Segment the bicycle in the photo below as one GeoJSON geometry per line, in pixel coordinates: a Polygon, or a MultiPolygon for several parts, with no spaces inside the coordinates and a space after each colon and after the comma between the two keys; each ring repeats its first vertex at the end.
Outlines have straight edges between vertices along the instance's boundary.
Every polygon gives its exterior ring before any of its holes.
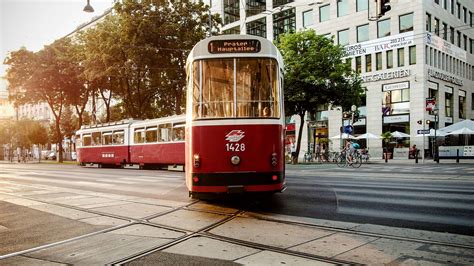
{"type": "Polygon", "coordinates": [[[349,162],[349,156],[346,150],[344,148],[339,155],[336,160],[336,164],[340,167],[352,166],[354,168],[359,168],[362,164],[362,158],[360,153],[356,150],[352,156],[352,160],[353,161],[349,162]]]}

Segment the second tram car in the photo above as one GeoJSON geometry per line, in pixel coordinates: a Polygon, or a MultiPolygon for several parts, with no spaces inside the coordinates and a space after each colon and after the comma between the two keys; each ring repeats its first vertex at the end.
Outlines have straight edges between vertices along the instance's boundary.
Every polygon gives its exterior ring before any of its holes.
{"type": "Polygon", "coordinates": [[[205,39],[196,44],[188,56],[187,65],[186,147],[185,154],[186,184],[191,196],[198,196],[202,193],[265,192],[280,192],[285,189],[284,132],[285,126],[283,100],[283,61],[280,52],[269,40],[257,36],[235,35],[223,35],[205,39]]]}
{"type": "Polygon", "coordinates": [[[96,164],[100,166],[130,166],[137,165],[141,168],[155,168],[170,165],[184,165],[184,143],[185,115],[146,120],[126,120],[113,123],[88,126],[84,126],[76,132],[77,158],[78,163],[82,165],[91,164],[96,164]]]}

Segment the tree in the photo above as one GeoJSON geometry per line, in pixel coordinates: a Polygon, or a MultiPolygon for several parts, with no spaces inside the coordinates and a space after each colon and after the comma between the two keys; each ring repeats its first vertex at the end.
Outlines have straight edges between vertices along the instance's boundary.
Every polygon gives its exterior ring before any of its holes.
{"type": "Polygon", "coordinates": [[[83,85],[77,75],[77,65],[73,58],[73,53],[71,41],[67,38],[56,40],[53,44],[43,47],[45,48],[35,54],[24,49],[11,53],[4,63],[10,66],[7,72],[7,79],[9,83],[9,92],[16,105],[26,103],[33,103],[46,102],[49,106],[55,119],[54,128],[56,135],[54,140],[58,145],[58,161],[62,163],[62,146],[61,115],[66,104],[67,96],[72,91],[83,85]]]}
{"type": "Polygon", "coordinates": [[[363,91],[360,85],[361,81],[357,74],[351,69],[350,62],[343,62],[343,48],[338,45],[334,45],[332,40],[316,34],[315,30],[307,30],[294,33],[289,33],[281,35],[277,43],[277,45],[283,55],[285,66],[285,85],[284,89],[285,107],[285,111],[287,115],[298,115],[301,119],[301,123],[298,131],[297,148],[297,154],[299,154],[303,125],[304,117],[307,112],[312,113],[316,112],[318,105],[328,104],[339,105],[345,109],[354,104],[358,105],[360,101],[360,95],[363,91]]]}
{"type": "MultiPolygon", "coordinates": [[[[85,64],[87,81],[103,80],[96,89],[104,87],[111,91],[116,98],[120,100],[128,116],[134,118],[149,118],[174,114],[179,114],[184,110],[185,88],[185,67],[187,55],[193,46],[206,35],[207,16],[208,7],[201,2],[165,0],[161,1],[147,0],[139,1],[125,0],[116,2],[114,14],[106,17],[102,22],[85,32],[82,38],[86,48],[85,64]]],[[[212,16],[213,25],[219,24],[221,20],[216,16],[212,16]]]]}

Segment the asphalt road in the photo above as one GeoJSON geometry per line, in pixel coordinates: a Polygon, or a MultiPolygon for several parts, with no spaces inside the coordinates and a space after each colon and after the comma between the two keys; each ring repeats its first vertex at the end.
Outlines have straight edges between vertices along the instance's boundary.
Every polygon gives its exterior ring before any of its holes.
{"type": "MultiPolygon", "coordinates": [[[[251,198],[238,196],[213,200],[212,204],[257,212],[264,212],[303,217],[317,218],[350,222],[375,224],[469,235],[474,235],[474,165],[469,164],[457,165],[398,165],[370,164],[359,169],[345,168],[338,168],[334,165],[291,165],[287,167],[287,181],[288,189],[283,193],[274,195],[271,199],[251,198]]],[[[0,181],[16,182],[24,184],[40,184],[133,196],[163,199],[184,202],[191,202],[184,184],[184,174],[180,172],[152,171],[129,169],[107,169],[83,168],[73,165],[37,164],[0,164],[0,181]]]]}

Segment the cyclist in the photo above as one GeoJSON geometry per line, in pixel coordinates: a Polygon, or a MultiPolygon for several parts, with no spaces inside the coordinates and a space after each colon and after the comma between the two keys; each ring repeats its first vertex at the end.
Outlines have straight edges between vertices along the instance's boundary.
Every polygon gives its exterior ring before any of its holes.
{"type": "Polygon", "coordinates": [[[347,153],[348,163],[351,164],[352,164],[353,160],[353,156],[355,152],[355,148],[352,141],[349,138],[346,142],[346,146],[345,148],[347,153]]]}

